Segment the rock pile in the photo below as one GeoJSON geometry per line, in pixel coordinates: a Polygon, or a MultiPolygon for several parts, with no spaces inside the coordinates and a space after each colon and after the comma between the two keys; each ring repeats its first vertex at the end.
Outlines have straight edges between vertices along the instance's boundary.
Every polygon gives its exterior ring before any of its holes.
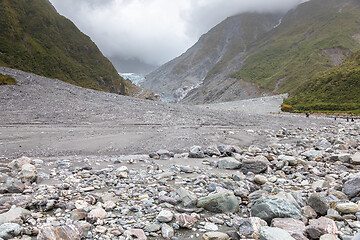
{"type": "Polygon", "coordinates": [[[117,158],[113,157],[95,157],[67,159],[31,159],[25,157],[2,163],[0,167],[0,239],[109,239],[190,239],[219,240],[223,239],[298,240],[360,239],[360,166],[359,125],[343,125],[334,127],[270,131],[253,131],[253,134],[267,135],[273,142],[265,146],[250,146],[246,147],[228,146],[191,147],[188,153],[176,154],[163,150],[146,155],[117,158]]]}

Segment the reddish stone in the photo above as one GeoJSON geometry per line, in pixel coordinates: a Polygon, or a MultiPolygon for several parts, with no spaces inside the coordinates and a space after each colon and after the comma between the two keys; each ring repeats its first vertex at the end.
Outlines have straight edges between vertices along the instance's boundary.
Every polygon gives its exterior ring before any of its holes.
{"type": "Polygon", "coordinates": [[[177,219],[177,223],[178,223],[180,227],[185,228],[192,229],[197,220],[195,217],[185,214],[180,214],[182,215],[178,215],[176,219],[177,219]]]}
{"type": "Polygon", "coordinates": [[[274,227],[280,228],[289,232],[292,237],[298,240],[302,240],[307,239],[304,235],[306,229],[305,224],[301,221],[296,219],[290,218],[277,218],[272,220],[271,226],[274,227]]]}
{"type": "Polygon", "coordinates": [[[325,217],[321,217],[321,218],[314,220],[310,220],[310,225],[306,227],[306,231],[310,238],[315,239],[319,239],[322,235],[327,234],[335,234],[335,236],[338,232],[338,229],[335,222],[334,221],[330,219],[325,217]]]}

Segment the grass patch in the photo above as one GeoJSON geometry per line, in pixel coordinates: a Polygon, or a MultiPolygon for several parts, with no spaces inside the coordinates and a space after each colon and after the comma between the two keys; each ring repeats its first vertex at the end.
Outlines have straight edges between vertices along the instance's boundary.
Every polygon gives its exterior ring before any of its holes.
{"type": "Polygon", "coordinates": [[[17,84],[16,79],[15,79],[12,77],[8,75],[6,75],[0,74],[0,85],[15,85],[17,84]]]}

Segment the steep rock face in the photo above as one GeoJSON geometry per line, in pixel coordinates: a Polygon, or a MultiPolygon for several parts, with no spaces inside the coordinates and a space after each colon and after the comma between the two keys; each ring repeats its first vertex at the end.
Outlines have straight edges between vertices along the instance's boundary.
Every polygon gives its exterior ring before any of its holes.
{"type": "MultiPolygon", "coordinates": [[[[244,88],[248,90],[243,94],[243,99],[247,96],[257,94],[257,89],[253,86],[236,79],[228,79],[229,75],[238,69],[242,64],[250,43],[254,42],[258,38],[278,24],[280,18],[279,14],[244,13],[233,17],[228,18],[201,37],[199,41],[184,54],[162,66],[153,72],[146,76],[146,80],[143,86],[159,92],[164,99],[171,102],[177,102],[183,99],[192,90],[201,86],[205,80],[210,83],[214,78],[221,81],[225,89],[216,89],[212,94],[219,98],[223,98],[225,91],[230,97],[230,92],[240,88],[244,88]]],[[[208,97],[202,96],[200,102],[205,102],[208,97]]],[[[211,84],[207,87],[214,89],[211,84]]],[[[194,99],[195,102],[199,100],[194,99]]]]}
{"type": "Polygon", "coordinates": [[[55,9],[48,0],[1,0],[0,5],[0,66],[5,66],[31,72],[47,77],[56,78],[83,87],[129,95],[140,95],[141,89],[131,84],[131,82],[120,77],[111,63],[100,51],[90,38],[84,34],[70,21],[57,13],[55,9]]]}

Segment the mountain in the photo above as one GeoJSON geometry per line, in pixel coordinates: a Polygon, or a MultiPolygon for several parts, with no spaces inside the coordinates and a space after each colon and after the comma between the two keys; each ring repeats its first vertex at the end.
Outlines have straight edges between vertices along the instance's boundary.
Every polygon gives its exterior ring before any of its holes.
{"type": "Polygon", "coordinates": [[[299,5],[285,14],[272,14],[248,13],[228,18],[206,34],[191,48],[183,55],[166,64],[147,76],[145,86],[158,92],[164,96],[187,103],[193,104],[235,100],[273,94],[282,93],[298,94],[297,88],[317,74],[327,70],[342,63],[351,54],[360,50],[360,0],[312,0],[299,5]],[[186,96],[180,95],[175,92],[185,93],[177,89],[182,88],[192,91],[185,92],[186,96]],[[197,74],[193,69],[202,70],[201,74],[197,74]],[[213,38],[218,41],[204,41],[213,38]],[[178,74],[187,71],[188,75],[178,74]],[[197,54],[202,49],[203,54],[197,54]],[[197,81],[188,81],[195,78],[197,81]],[[215,37],[217,32],[220,37],[215,37]],[[244,41],[244,36],[248,36],[244,41]],[[210,56],[215,56],[214,60],[210,56]]]}
{"type": "Polygon", "coordinates": [[[360,51],[358,51],[347,59],[347,60],[338,66],[324,72],[320,73],[315,77],[307,81],[298,88],[291,97],[287,99],[283,102],[292,106],[296,111],[323,111],[348,112],[358,114],[360,114],[360,51]]]}
{"type": "Polygon", "coordinates": [[[0,66],[10,67],[38,74],[44,76],[59,79],[82,87],[128,95],[138,95],[142,90],[131,83],[131,82],[120,77],[111,63],[100,51],[90,38],[81,32],[71,21],[60,15],[57,12],[48,0],[0,0],[0,66]]]}
{"type": "MultiPolygon", "coordinates": [[[[279,14],[244,13],[233,17],[228,18],[200,38],[198,42],[185,53],[177,58],[167,63],[146,76],[146,80],[143,86],[156,91],[161,94],[162,98],[172,102],[178,102],[193,89],[201,85],[204,80],[220,78],[224,79],[223,75],[228,75],[236,71],[241,64],[250,44],[278,24],[280,18],[279,14]]],[[[225,86],[234,88],[234,82],[224,82],[225,86]]],[[[241,89],[242,84],[248,84],[236,80],[237,87],[241,89]]],[[[254,90],[256,93],[256,86],[254,90]]],[[[253,87],[249,85],[249,88],[253,87]]]]}
{"type": "Polygon", "coordinates": [[[254,84],[260,87],[263,91],[267,91],[279,93],[294,93],[299,85],[315,76],[318,73],[338,65],[347,58],[350,54],[360,50],[360,2],[356,0],[313,0],[300,5],[294,10],[290,11],[283,19],[279,27],[270,32],[262,39],[254,44],[252,49],[247,56],[246,62],[238,72],[232,76],[254,84]]]}

